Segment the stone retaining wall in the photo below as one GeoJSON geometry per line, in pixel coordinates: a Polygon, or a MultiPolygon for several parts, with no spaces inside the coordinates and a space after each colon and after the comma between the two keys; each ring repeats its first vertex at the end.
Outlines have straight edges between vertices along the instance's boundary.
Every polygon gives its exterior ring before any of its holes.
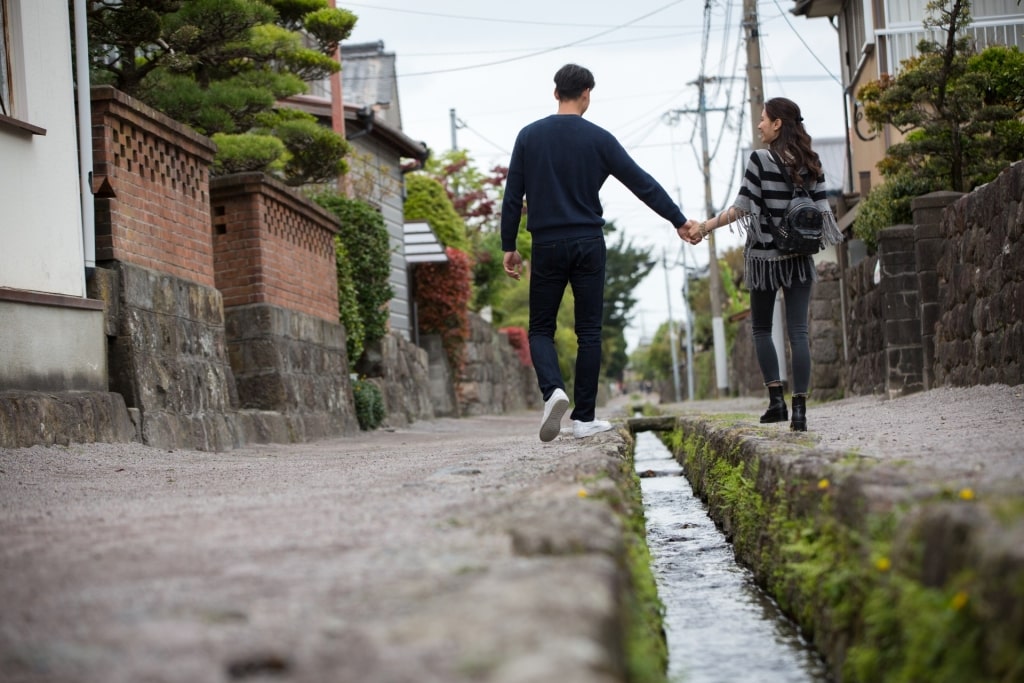
{"type": "Polygon", "coordinates": [[[493,326],[478,315],[470,314],[470,336],[465,349],[466,364],[459,382],[459,412],[464,416],[507,413],[541,406],[540,396],[533,368],[524,364],[506,335],[495,330],[493,326]]]}
{"type": "Polygon", "coordinates": [[[1024,161],[1019,161],[1005,171],[992,182],[963,197],[943,213],[938,235],[945,248],[936,260],[937,294],[933,371],[935,385],[969,386],[975,384],[1003,383],[1013,386],[1024,382],[1024,199],[1024,161]]]}
{"type": "Polygon", "coordinates": [[[226,311],[225,320],[228,355],[234,375],[239,407],[242,411],[262,411],[273,415],[251,416],[241,423],[244,442],[297,442],[355,433],[358,429],[347,361],[345,330],[339,323],[326,321],[300,312],[266,304],[255,304],[247,306],[235,306],[226,311]]]}
{"type": "Polygon", "coordinates": [[[94,279],[95,295],[107,302],[107,327],[111,390],[122,395],[128,408],[137,410],[140,417],[140,434],[144,443],[165,448],[194,448],[202,450],[224,450],[236,444],[231,415],[237,403],[234,380],[226,355],[223,311],[219,291],[210,287],[127,263],[115,263],[106,268],[98,268],[94,279]]]}

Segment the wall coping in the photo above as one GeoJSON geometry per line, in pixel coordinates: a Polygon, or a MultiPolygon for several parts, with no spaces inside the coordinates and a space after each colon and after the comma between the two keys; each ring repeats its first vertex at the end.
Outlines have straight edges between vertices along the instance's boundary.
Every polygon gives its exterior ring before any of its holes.
{"type": "Polygon", "coordinates": [[[68,295],[15,289],[0,286],[0,301],[12,302],[63,308],[102,311],[105,307],[105,301],[68,295]]]}
{"type": "Polygon", "coordinates": [[[258,193],[266,195],[296,212],[307,216],[334,234],[340,233],[339,219],[332,213],[297,192],[282,182],[262,172],[246,172],[227,175],[210,177],[210,192],[211,204],[235,196],[258,193]]]}
{"type": "Polygon", "coordinates": [[[966,194],[965,193],[950,191],[935,191],[912,199],[911,204],[912,210],[940,207],[944,207],[950,205],[966,194]]]}
{"type": "MultiPolygon", "coordinates": [[[[91,100],[94,106],[98,104],[119,105],[143,117],[153,127],[166,133],[168,137],[175,137],[186,140],[194,145],[193,153],[208,163],[212,161],[217,150],[216,144],[208,137],[200,134],[190,127],[171,118],[139,100],[109,85],[91,87],[91,100]]],[[[112,110],[117,107],[111,106],[112,110]]]]}

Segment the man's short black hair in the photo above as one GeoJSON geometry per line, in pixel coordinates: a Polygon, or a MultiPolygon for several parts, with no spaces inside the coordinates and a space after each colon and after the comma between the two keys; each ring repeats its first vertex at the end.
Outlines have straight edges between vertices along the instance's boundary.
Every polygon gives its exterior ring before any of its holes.
{"type": "Polygon", "coordinates": [[[593,89],[595,82],[594,77],[590,70],[575,64],[566,64],[555,73],[554,80],[559,100],[574,100],[579,98],[585,89],[593,89]]]}

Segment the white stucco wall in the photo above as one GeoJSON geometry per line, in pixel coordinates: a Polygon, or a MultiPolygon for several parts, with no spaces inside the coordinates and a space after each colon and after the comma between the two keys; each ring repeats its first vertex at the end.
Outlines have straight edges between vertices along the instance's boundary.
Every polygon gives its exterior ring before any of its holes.
{"type": "Polygon", "coordinates": [[[70,17],[67,0],[8,0],[13,92],[12,117],[46,130],[46,135],[33,135],[0,122],[0,245],[0,287],[85,297],[85,289],[71,49],[70,17]]]}

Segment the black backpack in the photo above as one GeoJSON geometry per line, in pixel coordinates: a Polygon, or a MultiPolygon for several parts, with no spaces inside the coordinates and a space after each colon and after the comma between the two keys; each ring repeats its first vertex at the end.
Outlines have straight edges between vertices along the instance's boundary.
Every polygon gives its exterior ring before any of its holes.
{"type": "Polygon", "coordinates": [[[803,255],[814,255],[822,249],[822,242],[824,217],[803,185],[794,186],[789,173],[774,151],[769,152],[777,165],[792,195],[783,217],[777,226],[769,220],[769,227],[776,247],[780,252],[803,255]]]}

